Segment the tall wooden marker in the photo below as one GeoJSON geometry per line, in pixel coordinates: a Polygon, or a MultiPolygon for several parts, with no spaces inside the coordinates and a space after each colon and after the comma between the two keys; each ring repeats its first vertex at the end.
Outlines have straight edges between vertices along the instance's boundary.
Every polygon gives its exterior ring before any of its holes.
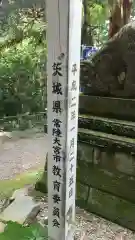
{"type": "Polygon", "coordinates": [[[48,201],[49,205],[48,234],[49,240],[73,240],[74,230],[73,226],[75,221],[75,202],[76,180],[76,166],[77,144],[78,110],[79,84],[80,60],[81,29],[82,4],[82,0],[47,0],[47,18],[48,26],[47,30],[48,42],[48,135],[49,141],[48,164],[48,201]]]}

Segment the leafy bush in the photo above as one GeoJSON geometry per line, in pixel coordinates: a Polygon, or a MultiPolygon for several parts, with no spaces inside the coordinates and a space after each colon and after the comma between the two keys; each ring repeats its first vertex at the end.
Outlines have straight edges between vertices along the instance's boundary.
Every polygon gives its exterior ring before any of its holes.
{"type": "Polygon", "coordinates": [[[31,9],[25,10],[20,8],[19,12],[14,12],[9,18],[7,22],[7,29],[6,26],[3,30],[4,34],[0,38],[0,53],[1,57],[0,66],[0,103],[1,101],[0,110],[0,116],[14,116],[21,113],[30,112],[34,112],[43,111],[44,107],[43,100],[45,95],[44,91],[46,83],[46,75],[45,71],[46,61],[46,51],[45,28],[45,24],[42,16],[37,18],[35,14],[38,9],[33,10],[31,9]]]}
{"type": "Polygon", "coordinates": [[[44,73],[41,72],[42,67],[41,64],[41,58],[44,58],[45,63],[45,50],[40,48],[40,47],[35,50],[34,46],[28,42],[24,41],[17,49],[10,49],[2,54],[0,64],[0,83],[1,101],[3,108],[1,108],[1,116],[3,112],[3,114],[12,116],[18,113],[26,112],[27,111],[32,112],[36,112],[40,110],[43,110],[42,105],[43,107],[43,81],[45,80],[44,73]]]}
{"type": "Polygon", "coordinates": [[[0,234],[0,240],[46,240],[48,239],[47,234],[47,228],[48,227],[44,228],[39,224],[38,223],[30,225],[31,226],[27,226],[29,227],[23,226],[15,222],[11,222],[10,220],[7,225],[4,232],[0,234]]]}

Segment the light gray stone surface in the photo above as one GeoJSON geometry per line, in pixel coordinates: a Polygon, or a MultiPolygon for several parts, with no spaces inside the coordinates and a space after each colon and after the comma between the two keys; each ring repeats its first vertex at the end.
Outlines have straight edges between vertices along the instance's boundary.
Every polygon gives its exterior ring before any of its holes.
{"type": "Polygon", "coordinates": [[[21,188],[23,189],[19,189],[15,190],[10,198],[10,200],[14,200],[28,195],[28,189],[26,188],[21,188]]]}
{"type": "Polygon", "coordinates": [[[29,219],[34,219],[38,213],[40,209],[40,203],[36,203],[33,199],[32,197],[28,196],[25,196],[17,198],[0,214],[0,220],[3,221],[10,221],[17,222],[21,224],[25,223],[29,219]]]}

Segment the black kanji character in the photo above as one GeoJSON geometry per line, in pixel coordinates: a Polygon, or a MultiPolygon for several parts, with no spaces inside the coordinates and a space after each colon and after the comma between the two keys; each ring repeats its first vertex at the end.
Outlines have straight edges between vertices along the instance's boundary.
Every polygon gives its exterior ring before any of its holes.
{"type": "Polygon", "coordinates": [[[72,82],[72,86],[71,90],[73,91],[77,90],[77,88],[76,81],[74,79],[72,82]]]}
{"type": "Polygon", "coordinates": [[[74,160],[75,157],[73,156],[72,155],[69,161],[72,162],[70,161],[74,160]]]}
{"type": "Polygon", "coordinates": [[[74,182],[74,177],[72,175],[69,179],[69,188],[74,182]]]}
{"type": "Polygon", "coordinates": [[[76,98],[77,97],[72,97],[72,101],[74,101],[76,98]]]}
{"type": "Polygon", "coordinates": [[[75,140],[73,137],[70,142],[70,148],[74,148],[75,140]]]}
{"type": "Polygon", "coordinates": [[[53,144],[55,145],[56,144],[59,146],[61,146],[60,139],[57,137],[56,136],[53,140],[53,144]]]}
{"type": "Polygon", "coordinates": [[[63,123],[58,119],[54,119],[52,122],[54,123],[54,127],[59,128],[60,128],[61,125],[59,124],[63,123]]]}
{"type": "Polygon", "coordinates": [[[73,188],[71,188],[69,192],[69,199],[73,194],[73,188]]]}
{"type": "Polygon", "coordinates": [[[63,158],[59,155],[53,155],[54,162],[55,160],[56,162],[56,163],[61,161],[61,158],[63,158]]]}
{"type": "Polygon", "coordinates": [[[71,205],[68,210],[66,215],[67,217],[67,219],[68,225],[72,220],[73,213],[72,215],[73,211],[73,205],[71,205]]]}
{"type": "MultiPolygon", "coordinates": [[[[77,102],[76,104],[76,97],[72,97],[71,106],[72,107],[76,106],[77,102]]],[[[72,89],[71,88],[71,90],[72,90],[72,89]]]]}
{"type": "Polygon", "coordinates": [[[53,112],[60,113],[62,112],[61,106],[61,102],[59,101],[53,101],[53,112]]]}
{"type": "Polygon", "coordinates": [[[58,219],[54,219],[53,222],[53,227],[55,227],[59,228],[60,227],[60,223],[56,220],[58,219]]]}
{"type": "Polygon", "coordinates": [[[55,176],[57,176],[61,177],[60,173],[61,171],[61,170],[58,166],[54,165],[52,171],[55,176]]]}
{"type": "Polygon", "coordinates": [[[58,58],[60,61],[64,58],[65,54],[63,53],[62,52],[58,58]]]}
{"type": "Polygon", "coordinates": [[[52,131],[53,136],[60,137],[61,137],[61,130],[58,128],[53,128],[52,131]]]}
{"type": "Polygon", "coordinates": [[[71,107],[75,107],[76,105],[76,103],[72,103],[71,106],[71,107]]]}
{"type": "Polygon", "coordinates": [[[53,186],[55,191],[56,190],[58,193],[60,191],[60,187],[61,183],[56,180],[57,181],[53,181],[53,186]]]}
{"type": "Polygon", "coordinates": [[[52,93],[58,94],[59,96],[59,94],[62,95],[62,87],[61,83],[57,82],[55,84],[54,82],[52,86],[53,90],[52,93]]]}
{"type": "Polygon", "coordinates": [[[56,217],[60,218],[60,215],[59,208],[55,207],[53,209],[53,216],[58,216],[56,217]]]}
{"type": "Polygon", "coordinates": [[[73,64],[72,69],[72,73],[75,75],[77,71],[77,64],[73,64]]]}
{"type": "Polygon", "coordinates": [[[60,204],[58,203],[62,200],[60,200],[60,196],[58,194],[54,194],[53,197],[54,203],[56,204],[60,204]]]}
{"type": "Polygon", "coordinates": [[[76,127],[72,127],[70,130],[71,133],[75,128],[76,127]]]}
{"type": "Polygon", "coordinates": [[[56,155],[60,155],[60,153],[61,147],[59,146],[53,146],[55,156],[56,155]]]}
{"type": "Polygon", "coordinates": [[[74,158],[74,151],[72,152],[70,152],[70,160],[68,161],[72,161],[74,158]]]}
{"type": "Polygon", "coordinates": [[[71,120],[74,120],[76,117],[76,111],[75,110],[71,112],[71,120]]]}
{"type": "Polygon", "coordinates": [[[62,76],[62,73],[61,72],[62,68],[61,67],[62,63],[54,63],[52,67],[53,67],[53,72],[54,70],[53,75],[54,76],[59,75],[57,76],[62,76]]]}
{"type": "Polygon", "coordinates": [[[71,163],[70,170],[72,172],[74,165],[72,164],[71,163]]]}

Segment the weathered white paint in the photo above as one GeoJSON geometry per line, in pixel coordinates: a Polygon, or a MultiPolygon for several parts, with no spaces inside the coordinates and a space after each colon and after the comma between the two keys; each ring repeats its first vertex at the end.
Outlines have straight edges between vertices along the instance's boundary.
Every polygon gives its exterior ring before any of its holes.
{"type": "Polygon", "coordinates": [[[48,201],[49,205],[48,234],[49,239],[54,240],[69,240],[73,239],[74,230],[73,226],[75,221],[75,199],[76,177],[76,165],[77,143],[78,110],[79,83],[80,61],[81,28],[82,4],[82,0],[47,0],[46,6],[47,8],[47,17],[48,27],[47,31],[48,45],[48,135],[49,141],[48,164],[48,201]],[[59,130],[61,131],[61,136],[59,139],[61,146],[59,150],[61,159],[58,163],[54,158],[54,151],[58,145],[58,142],[54,144],[54,136],[56,133],[56,127],[52,121],[56,118],[61,121],[59,130]],[[59,196],[61,201],[55,204],[53,198],[57,191],[54,187],[54,180],[60,182],[59,196]],[[60,83],[63,95],[52,93],[53,84],[60,83]],[[59,71],[63,76],[54,75],[53,64],[58,62],[62,62],[59,71]],[[52,110],[54,101],[60,101],[61,109],[61,113],[57,113],[52,110]],[[57,208],[60,212],[60,218],[53,216],[53,211],[57,208]],[[54,175],[54,165],[60,170],[59,174],[62,177],[54,175]],[[59,228],[55,227],[56,219],[60,223],[59,228]],[[72,72],[73,68],[77,70],[76,73],[72,72]]]}

